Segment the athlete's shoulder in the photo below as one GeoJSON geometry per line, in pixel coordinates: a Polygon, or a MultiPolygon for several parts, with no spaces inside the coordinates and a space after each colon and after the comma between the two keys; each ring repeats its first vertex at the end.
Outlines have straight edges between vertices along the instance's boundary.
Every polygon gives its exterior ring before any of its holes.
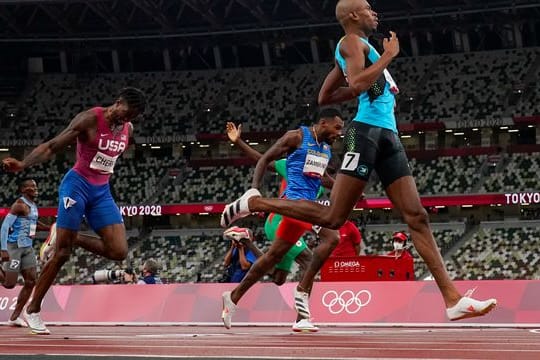
{"type": "Polygon", "coordinates": [[[13,204],[10,211],[13,214],[17,216],[23,215],[27,215],[26,214],[28,210],[28,205],[20,198],[18,198],[13,204]]]}
{"type": "Polygon", "coordinates": [[[93,108],[82,111],[75,116],[70,125],[71,128],[85,129],[95,127],[97,123],[98,115],[94,109],[96,108],[93,108]]]}
{"type": "Polygon", "coordinates": [[[133,123],[131,122],[127,122],[126,125],[130,136],[132,136],[134,129],[133,123]]]}
{"type": "Polygon", "coordinates": [[[303,137],[303,132],[302,128],[298,128],[296,129],[290,130],[285,133],[282,138],[286,142],[291,145],[297,145],[301,144],[303,137]]]}
{"type": "Polygon", "coordinates": [[[369,51],[369,47],[362,39],[359,35],[355,34],[346,34],[340,41],[340,49],[339,47],[340,52],[343,57],[348,57],[359,51],[365,53],[369,51]]]}

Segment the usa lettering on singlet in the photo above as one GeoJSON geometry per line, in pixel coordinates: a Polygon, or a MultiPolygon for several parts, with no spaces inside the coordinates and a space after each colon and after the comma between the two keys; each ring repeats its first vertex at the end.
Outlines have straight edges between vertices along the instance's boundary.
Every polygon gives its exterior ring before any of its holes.
{"type": "Polygon", "coordinates": [[[77,161],[74,167],[75,171],[91,183],[95,185],[102,185],[108,182],[109,178],[113,173],[116,162],[120,155],[127,149],[129,136],[130,123],[126,123],[112,131],[104,118],[103,108],[96,107],[92,109],[97,118],[97,122],[96,135],[95,139],[87,143],[79,141],[77,143],[77,161]]]}

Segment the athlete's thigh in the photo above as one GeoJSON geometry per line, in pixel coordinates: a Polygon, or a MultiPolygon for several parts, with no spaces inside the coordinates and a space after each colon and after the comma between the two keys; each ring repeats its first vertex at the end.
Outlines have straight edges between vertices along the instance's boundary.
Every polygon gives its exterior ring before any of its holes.
{"type": "Polygon", "coordinates": [[[283,216],[276,231],[276,240],[279,239],[286,241],[292,246],[301,238],[304,233],[312,229],[312,224],[295,219],[288,217],[283,216]]]}
{"type": "Polygon", "coordinates": [[[276,268],[283,270],[287,272],[290,272],[293,264],[296,260],[299,255],[308,247],[303,239],[304,238],[300,238],[287,252],[283,257],[281,261],[276,265],[276,268]]]}
{"type": "Polygon", "coordinates": [[[105,247],[110,250],[118,251],[123,252],[127,252],[127,247],[128,247],[125,227],[123,223],[119,224],[114,224],[106,225],[95,232],[103,239],[105,247]]]}
{"type": "Polygon", "coordinates": [[[362,195],[376,164],[378,153],[377,141],[380,133],[379,129],[357,122],[353,122],[348,129],[344,139],[344,153],[342,163],[331,192],[331,197],[330,212],[334,218],[346,219],[362,195]]]}
{"type": "MultiPolygon", "coordinates": [[[[87,206],[86,213],[86,218],[89,225],[96,233],[100,234],[100,230],[111,225],[122,225],[121,228],[124,228],[122,215],[110,192],[109,186],[103,186],[93,190],[93,192],[87,206]]],[[[109,228],[116,232],[120,231],[120,227],[117,226],[109,228]]],[[[114,235],[119,235],[115,233],[114,235]]]]}
{"type": "Polygon", "coordinates": [[[329,212],[332,218],[340,220],[344,222],[350,215],[355,206],[362,196],[366,185],[366,181],[350,175],[342,173],[338,173],[334,182],[330,196],[330,203],[329,212]]]}
{"type": "Polygon", "coordinates": [[[293,244],[289,241],[281,238],[277,236],[268,249],[266,253],[266,255],[267,255],[275,259],[277,259],[276,264],[282,259],[289,250],[293,244]]]}
{"type": "Polygon", "coordinates": [[[8,244],[8,252],[10,259],[9,261],[3,263],[3,267],[5,274],[5,279],[3,285],[6,287],[12,287],[17,284],[18,275],[21,270],[21,260],[24,249],[18,248],[16,244],[8,244]]]}
{"type": "Polygon", "coordinates": [[[21,271],[31,268],[33,268],[37,267],[37,258],[34,250],[33,247],[27,247],[29,248],[24,248],[21,257],[21,271]]]}
{"type": "Polygon", "coordinates": [[[82,220],[85,212],[88,195],[88,187],[80,176],[71,171],[64,176],[59,188],[59,199],[57,221],[57,228],[67,229],[73,231],[79,231],[82,220]]]}
{"type": "Polygon", "coordinates": [[[380,146],[380,152],[375,166],[375,170],[385,190],[395,181],[406,176],[411,176],[408,160],[405,150],[399,139],[398,135],[391,131],[387,130],[382,133],[379,144],[380,146]]]}

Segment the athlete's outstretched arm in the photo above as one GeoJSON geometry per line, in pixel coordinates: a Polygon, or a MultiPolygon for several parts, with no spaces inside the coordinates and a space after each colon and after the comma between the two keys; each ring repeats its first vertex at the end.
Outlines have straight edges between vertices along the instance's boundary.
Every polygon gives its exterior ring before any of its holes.
{"type": "Polygon", "coordinates": [[[96,115],[89,111],[84,111],[86,112],[79,113],[62,132],[52,139],[38,146],[21,161],[11,158],[7,158],[3,160],[3,166],[6,171],[17,172],[29,167],[43,162],[49,160],[58,152],[74,142],[77,138],[77,137],[96,124],[96,115]]]}
{"type": "Polygon", "coordinates": [[[299,129],[289,131],[275,142],[262,156],[258,161],[254,173],[252,183],[252,188],[259,188],[265,171],[271,161],[281,158],[283,154],[288,153],[299,147],[302,141],[302,134],[299,129]]]}
{"type": "MultiPolygon", "coordinates": [[[[238,128],[233,122],[227,122],[226,127],[227,136],[231,142],[239,147],[242,152],[248,156],[251,160],[257,161],[261,158],[263,154],[259,152],[247,144],[241,137],[241,130],[242,124],[238,125],[238,128]]],[[[268,170],[276,171],[275,166],[275,162],[271,161],[268,166],[268,170]]]]}

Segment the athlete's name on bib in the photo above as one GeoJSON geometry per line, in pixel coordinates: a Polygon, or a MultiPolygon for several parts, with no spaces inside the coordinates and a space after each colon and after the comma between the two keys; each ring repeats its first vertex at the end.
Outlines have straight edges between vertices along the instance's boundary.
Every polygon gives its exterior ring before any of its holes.
{"type": "Polygon", "coordinates": [[[308,149],[306,157],[304,164],[303,173],[310,177],[315,177],[319,178],[323,176],[327,166],[329,162],[329,158],[328,154],[308,149]]]}
{"type": "Polygon", "coordinates": [[[118,155],[113,157],[109,156],[98,151],[92,160],[90,164],[90,168],[101,171],[102,173],[109,174],[113,174],[115,164],[118,157],[118,155]]]}
{"type": "Polygon", "coordinates": [[[325,168],[327,164],[327,162],[314,160],[315,159],[306,159],[306,165],[309,165],[314,166],[320,168],[325,168]]]}

